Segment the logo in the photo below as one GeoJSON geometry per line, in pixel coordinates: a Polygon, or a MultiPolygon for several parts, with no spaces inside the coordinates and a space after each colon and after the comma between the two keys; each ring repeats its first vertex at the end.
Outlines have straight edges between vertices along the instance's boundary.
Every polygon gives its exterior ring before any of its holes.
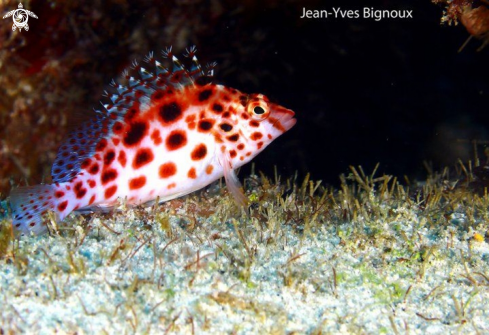
{"type": "Polygon", "coordinates": [[[23,9],[23,5],[19,2],[18,9],[10,11],[10,12],[3,16],[4,19],[8,17],[12,16],[13,21],[12,30],[15,31],[17,27],[18,28],[20,32],[21,31],[23,27],[27,32],[29,29],[29,27],[27,23],[28,21],[28,15],[37,19],[38,18],[33,12],[23,9]]]}

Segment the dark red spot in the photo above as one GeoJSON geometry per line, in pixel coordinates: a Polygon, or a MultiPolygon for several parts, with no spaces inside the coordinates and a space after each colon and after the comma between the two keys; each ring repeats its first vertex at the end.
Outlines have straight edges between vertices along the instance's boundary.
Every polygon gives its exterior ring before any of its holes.
{"type": "Polygon", "coordinates": [[[259,132],[255,132],[251,134],[250,138],[255,141],[256,141],[262,138],[263,137],[262,133],[259,132]]]}
{"type": "Polygon", "coordinates": [[[115,185],[114,185],[110,187],[105,190],[105,195],[104,193],[105,199],[109,199],[111,197],[115,194],[117,190],[117,186],[115,185]]]}
{"type": "Polygon", "coordinates": [[[205,144],[200,143],[202,144],[197,145],[192,152],[191,155],[192,160],[199,160],[204,159],[207,153],[207,149],[205,145],[205,144]]]}
{"type": "Polygon", "coordinates": [[[137,152],[132,164],[133,168],[136,169],[140,168],[145,165],[151,162],[154,158],[153,152],[148,148],[142,148],[137,151],[137,152]]]}
{"type": "Polygon", "coordinates": [[[160,109],[159,115],[160,117],[160,121],[165,124],[170,124],[182,118],[183,114],[180,105],[175,102],[171,102],[162,106],[160,109]]]}
{"type": "Polygon", "coordinates": [[[187,139],[185,131],[181,130],[175,130],[170,133],[170,134],[166,139],[166,146],[169,151],[176,150],[186,145],[187,141],[187,139]]]}
{"type": "Polygon", "coordinates": [[[83,183],[80,181],[81,182],[77,182],[74,187],[74,191],[76,195],[77,198],[80,199],[86,194],[87,190],[87,189],[83,187],[83,183]]]}
{"type": "Polygon", "coordinates": [[[130,180],[129,181],[129,188],[130,190],[139,189],[143,187],[146,183],[146,178],[145,176],[141,176],[139,177],[134,178],[130,180]]]}
{"type": "Polygon", "coordinates": [[[155,129],[151,135],[151,139],[152,139],[155,145],[158,145],[162,143],[162,139],[160,135],[160,131],[157,129],[155,129]]]}
{"type": "Polygon", "coordinates": [[[98,143],[96,147],[97,152],[98,151],[102,151],[106,148],[107,144],[108,143],[106,139],[104,138],[105,139],[101,139],[98,143]]]}
{"type": "Polygon", "coordinates": [[[258,122],[255,120],[251,120],[249,123],[250,126],[253,127],[259,127],[259,122],[258,122]]]}
{"type": "Polygon", "coordinates": [[[260,149],[261,149],[264,144],[263,142],[258,142],[257,144],[257,148],[260,149]]]}
{"type": "Polygon", "coordinates": [[[88,205],[90,205],[94,203],[95,199],[95,195],[92,195],[92,196],[89,201],[88,205]]]}
{"type": "Polygon", "coordinates": [[[112,150],[106,153],[104,157],[104,163],[107,167],[109,165],[114,161],[115,157],[115,152],[112,150]]]}
{"type": "Polygon", "coordinates": [[[189,178],[194,179],[196,179],[197,178],[196,171],[194,167],[192,167],[188,172],[188,174],[187,174],[189,178]]]}
{"type": "Polygon", "coordinates": [[[136,106],[134,106],[128,110],[127,111],[125,115],[125,120],[129,121],[133,119],[137,114],[138,112],[138,107],[136,106]]]}
{"type": "Polygon", "coordinates": [[[230,113],[229,112],[225,112],[222,114],[222,118],[229,118],[230,117],[230,113]]]}
{"type": "Polygon", "coordinates": [[[223,106],[221,104],[215,103],[214,103],[212,107],[212,110],[217,113],[221,113],[223,110],[223,106]]]}
{"type": "Polygon", "coordinates": [[[248,99],[248,97],[244,95],[241,95],[239,98],[240,102],[243,107],[246,107],[248,99]]]}
{"type": "Polygon", "coordinates": [[[237,154],[235,150],[231,150],[229,153],[231,158],[233,158],[237,156],[237,154]]]}
{"type": "Polygon", "coordinates": [[[159,91],[154,92],[151,97],[152,100],[158,100],[162,99],[164,95],[162,90],[157,90],[159,91]]]}
{"type": "Polygon", "coordinates": [[[58,211],[62,212],[66,209],[68,202],[66,199],[65,201],[64,201],[58,205],[58,211]]]}
{"type": "Polygon", "coordinates": [[[212,91],[211,89],[207,89],[202,91],[199,93],[198,99],[200,102],[204,102],[204,101],[208,100],[212,93],[212,91]]]}
{"type": "Polygon", "coordinates": [[[89,173],[93,174],[97,174],[99,171],[99,167],[97,163],[96,163],[92,165],[89,170],[89,173]]]}
{"type": "Polygon", "coordinates": [[[86,159],[82,162],[81,167],[83,169],[87,169],[91,162],[91,160],[90,159],[86,159]]]}
{"type": "Polygon", "coordinates": [[[96,182],[93,180],[89,180],[87,181],[90,188],[94,188],[96,186],[96,182]]]}
{"type": "Polygon", "coordinates": [[[125,167],[126,165],[127,160],[126,156],[125,151],[120,151],[119,153],[118,160],[122,167],[125,167]]]}
{"type": "Polygon", "coordinates": [[[176,174],[177,170],[177,168],[175,164],[171,162],[167,162],[169,163],[162,164],[159,169],[159,176],[162,178],[168,178],[176,174]]]}
{"type": "Polygon", "coordinates": [[[57,168],[53,170],[54,175],[55,174],[59,174],[61,171],[61,169],[57,168]]]}
{"type": "Polygon", "coordinates": [[[130,127],[130,128],[125,135],[123,140],[125,145],[129,147],[132,146],[137,145],[147,133],[147,129],[148,127],[146,123],[142,122],[134,122],[130,127]]]}
{"type": "Polygon", "coordinates": [[[238,144],[237,148],[239,149],[237,150],[243,150],[245,146],[243,143],[239,143],[241,144],[238,144]]]}
{"type": "MultiPolygon", "coordinates": [[[[29,225],[30,227],[34,227],[35,226],[35,222],[31,222],[29,225]]],[[[29,219],[31,219],[30,217],[29,219]]]]}
{"type": "Polygon", "coordinates": [[[227,139],[232,142],[237,142],[239,139],[239,134],[233,134],[235,135],[228,136],[227,139]]]}
{"type": "Polygon", "coordinates": [[[115,122],[112,129],[115,134],[118,134],[122,132],[123,128],[123,124],[121,122],[117,121],[118,122],[115,122]]]}
{"type": "Polygon", "coordinates": [[[177,72],[173,74],[171,78],[171,81],[175,83],[179,83],[180,82],[182,77],[182,73],[181,72],[177,72]]]}
{"type": "Polygon", "coordinates": [[[214,121],[212,120],[200,120],[198,124],[198,130],[201,132],[207,132],[213,127],[214,121]]]}
{"type": "Polygon", "coordinates": [[[222,123],[224,124],[220,124],[219,126],[223,131],[228,132],[232,130],[233,128],[233,126],[227,123],[222,123]]]}
{"type": "Polygon", "coordinates": [[[56,191],[55,193],[55,197],[57,198],[61,198],[66,194],[62,191],[56,191]]]}
{"type": "Polygon", "coordinates": [[[111,181],[116,179],[118,174],[116,170],[112,169],[108,169],[102,173],[101,180],[103,185],[104,185],[111,181]]]}

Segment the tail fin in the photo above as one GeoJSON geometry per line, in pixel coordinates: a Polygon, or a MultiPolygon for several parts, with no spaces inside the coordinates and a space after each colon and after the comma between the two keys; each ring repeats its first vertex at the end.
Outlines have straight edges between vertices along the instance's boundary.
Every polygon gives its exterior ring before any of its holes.
{"type": "Polygon", "coordinates": [[[26,234],[32,232],[35,234],[39,234],[43,232],[47,229],[42,217],[48,210],[54,210],[56,202],[55,194],[55,187],[52,185],[35,185],[37,186],[20,187],[13,190],[10,195],[10,203],[12,211],[14,229],[18,230],[26,234]]]}

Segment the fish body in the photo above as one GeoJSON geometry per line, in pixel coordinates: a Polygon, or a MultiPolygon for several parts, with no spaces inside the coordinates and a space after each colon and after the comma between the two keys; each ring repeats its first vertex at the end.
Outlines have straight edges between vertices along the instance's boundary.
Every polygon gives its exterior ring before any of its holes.
{"type": "Polygon", "coordinates": [[[244,205],[246,200],[234,170],[250,161],[276,138],[292,127],[296,122],[293,111],[271,102],[262,94],[245,94],[235,89],[209,82],[209,78],[213,73],[213,65],[205,72],[199,64],[195,55],[195,47],[186,51],[193,64],[186,69],[171,52],[171,47],[163,55],[172,60],[172,69],[166,69],[150,54],[145,60],[155,68],[154,73],[134,64],[141,77],[136,79],[127,75],[128,86],[115,85],[118,93],[111,95],[112,104],[104,105],[104,111],[96,111],[96,117],[84,123],[69,135],[60,148],[52,168],[53,184],[22,187],[12,190],[11,203],[14,227],[24,233],[41,233],[47,229],[41,216],[49,210],[54,211],[60,221],[73,211],[82,211],[113,207],[122,198],[129,206],[173,199],[200,189],[224,176],[228,189],[238,203],[244,205]]]}

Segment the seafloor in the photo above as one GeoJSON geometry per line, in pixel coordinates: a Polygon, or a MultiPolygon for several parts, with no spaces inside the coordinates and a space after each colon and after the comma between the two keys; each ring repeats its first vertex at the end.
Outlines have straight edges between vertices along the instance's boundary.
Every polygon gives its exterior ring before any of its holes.
{"type": "Polygon", "coordinates": [[[489,298],[488,194],[478,195],[461,185],[450,184],[444,175],[431,176],[425,185],[402,187],[392,176],[374,177],[354,168],[349,176],[342,176],[341,190],[324,189],[319,182],[306,180],[298,184],[292,180],[272,180],[254,175],[246,180],[247,196],[254,202],[248,214],[239,211],[225,190],[218,185],[194,195],[149,208],[126,209],[122,203],[116,213],[69,217],[64,225],[51,225],[51,234],[40,236],[24,236],[19,241],[11,239],[10,220],[4,220],[0,248],[3,263],[0,275],[1,333],[81,334],[85,333],[198,334],[318,334],[341,333],[398,334],[489,333],[487,302],[489,298]]]}
{"type": "MultiPolygon", "coordinates": [[[[449,172],[420,174],[424,159],[438,167],[470,160],[488,137],[487,85],[487,47],[477,52],[487,41],[487,1],[374,1],[368,6],[414,10],[414,20],[300,20],[303,8],[327,8],[318,0],[299,1],[223,0],[126,1],[120,0],[86,2],[25,0],[22,4],[39,16],[30,19],[31,30],[12,33],[12,22],[4,19],[0,28],[0,200],[0,286],[0,334],[34,333],[47,334],[140,334],[334,334],[416,334],[489,333],[489,194],[484,163],[460,164],[449,172]],[[62,139],[100,100],[104,87],[135,59],[172,44],[179,53],[196,43],[202,63],[217,60],[217,82],[248,92],[260,92],[296,111],[297,125],[254,161],[271,176],[274,164],[285,177],[298,170],[300,178],[269,178],[250,172],[242,173],[251,207],[248,214],[236,207],[225,188],[215,185],[190,196],[149,208],[126,208],[122,203],[114,213],[68,217],[64,222],[50,221],[50,235],[14,237],[8,212],[8,194],[13,186],[50,182],[50,168],[62,139]],[[383,170],[403,178],[402,183],[390,175],[366,173],[355,167],[338,182],[336,176],[348,169],[348,164],[362,164],[370,172],[379,160],[383,170]],[[471,31],[466,21],[456,27],[440,26],[440,20],[451,23],[475,13],[484,14],[477,20],[471,17],[471,31]],[[470,34],[475,37],[461,53],[456,50],[470,34]],[[310,173],[325,183],[302,179],[310,173]]],[[[0,0],[0,13],[17,7],[18,1],[0,0]]],[[[364,0],[331,4],[353,9],[365,6],[364,0]]]]}

